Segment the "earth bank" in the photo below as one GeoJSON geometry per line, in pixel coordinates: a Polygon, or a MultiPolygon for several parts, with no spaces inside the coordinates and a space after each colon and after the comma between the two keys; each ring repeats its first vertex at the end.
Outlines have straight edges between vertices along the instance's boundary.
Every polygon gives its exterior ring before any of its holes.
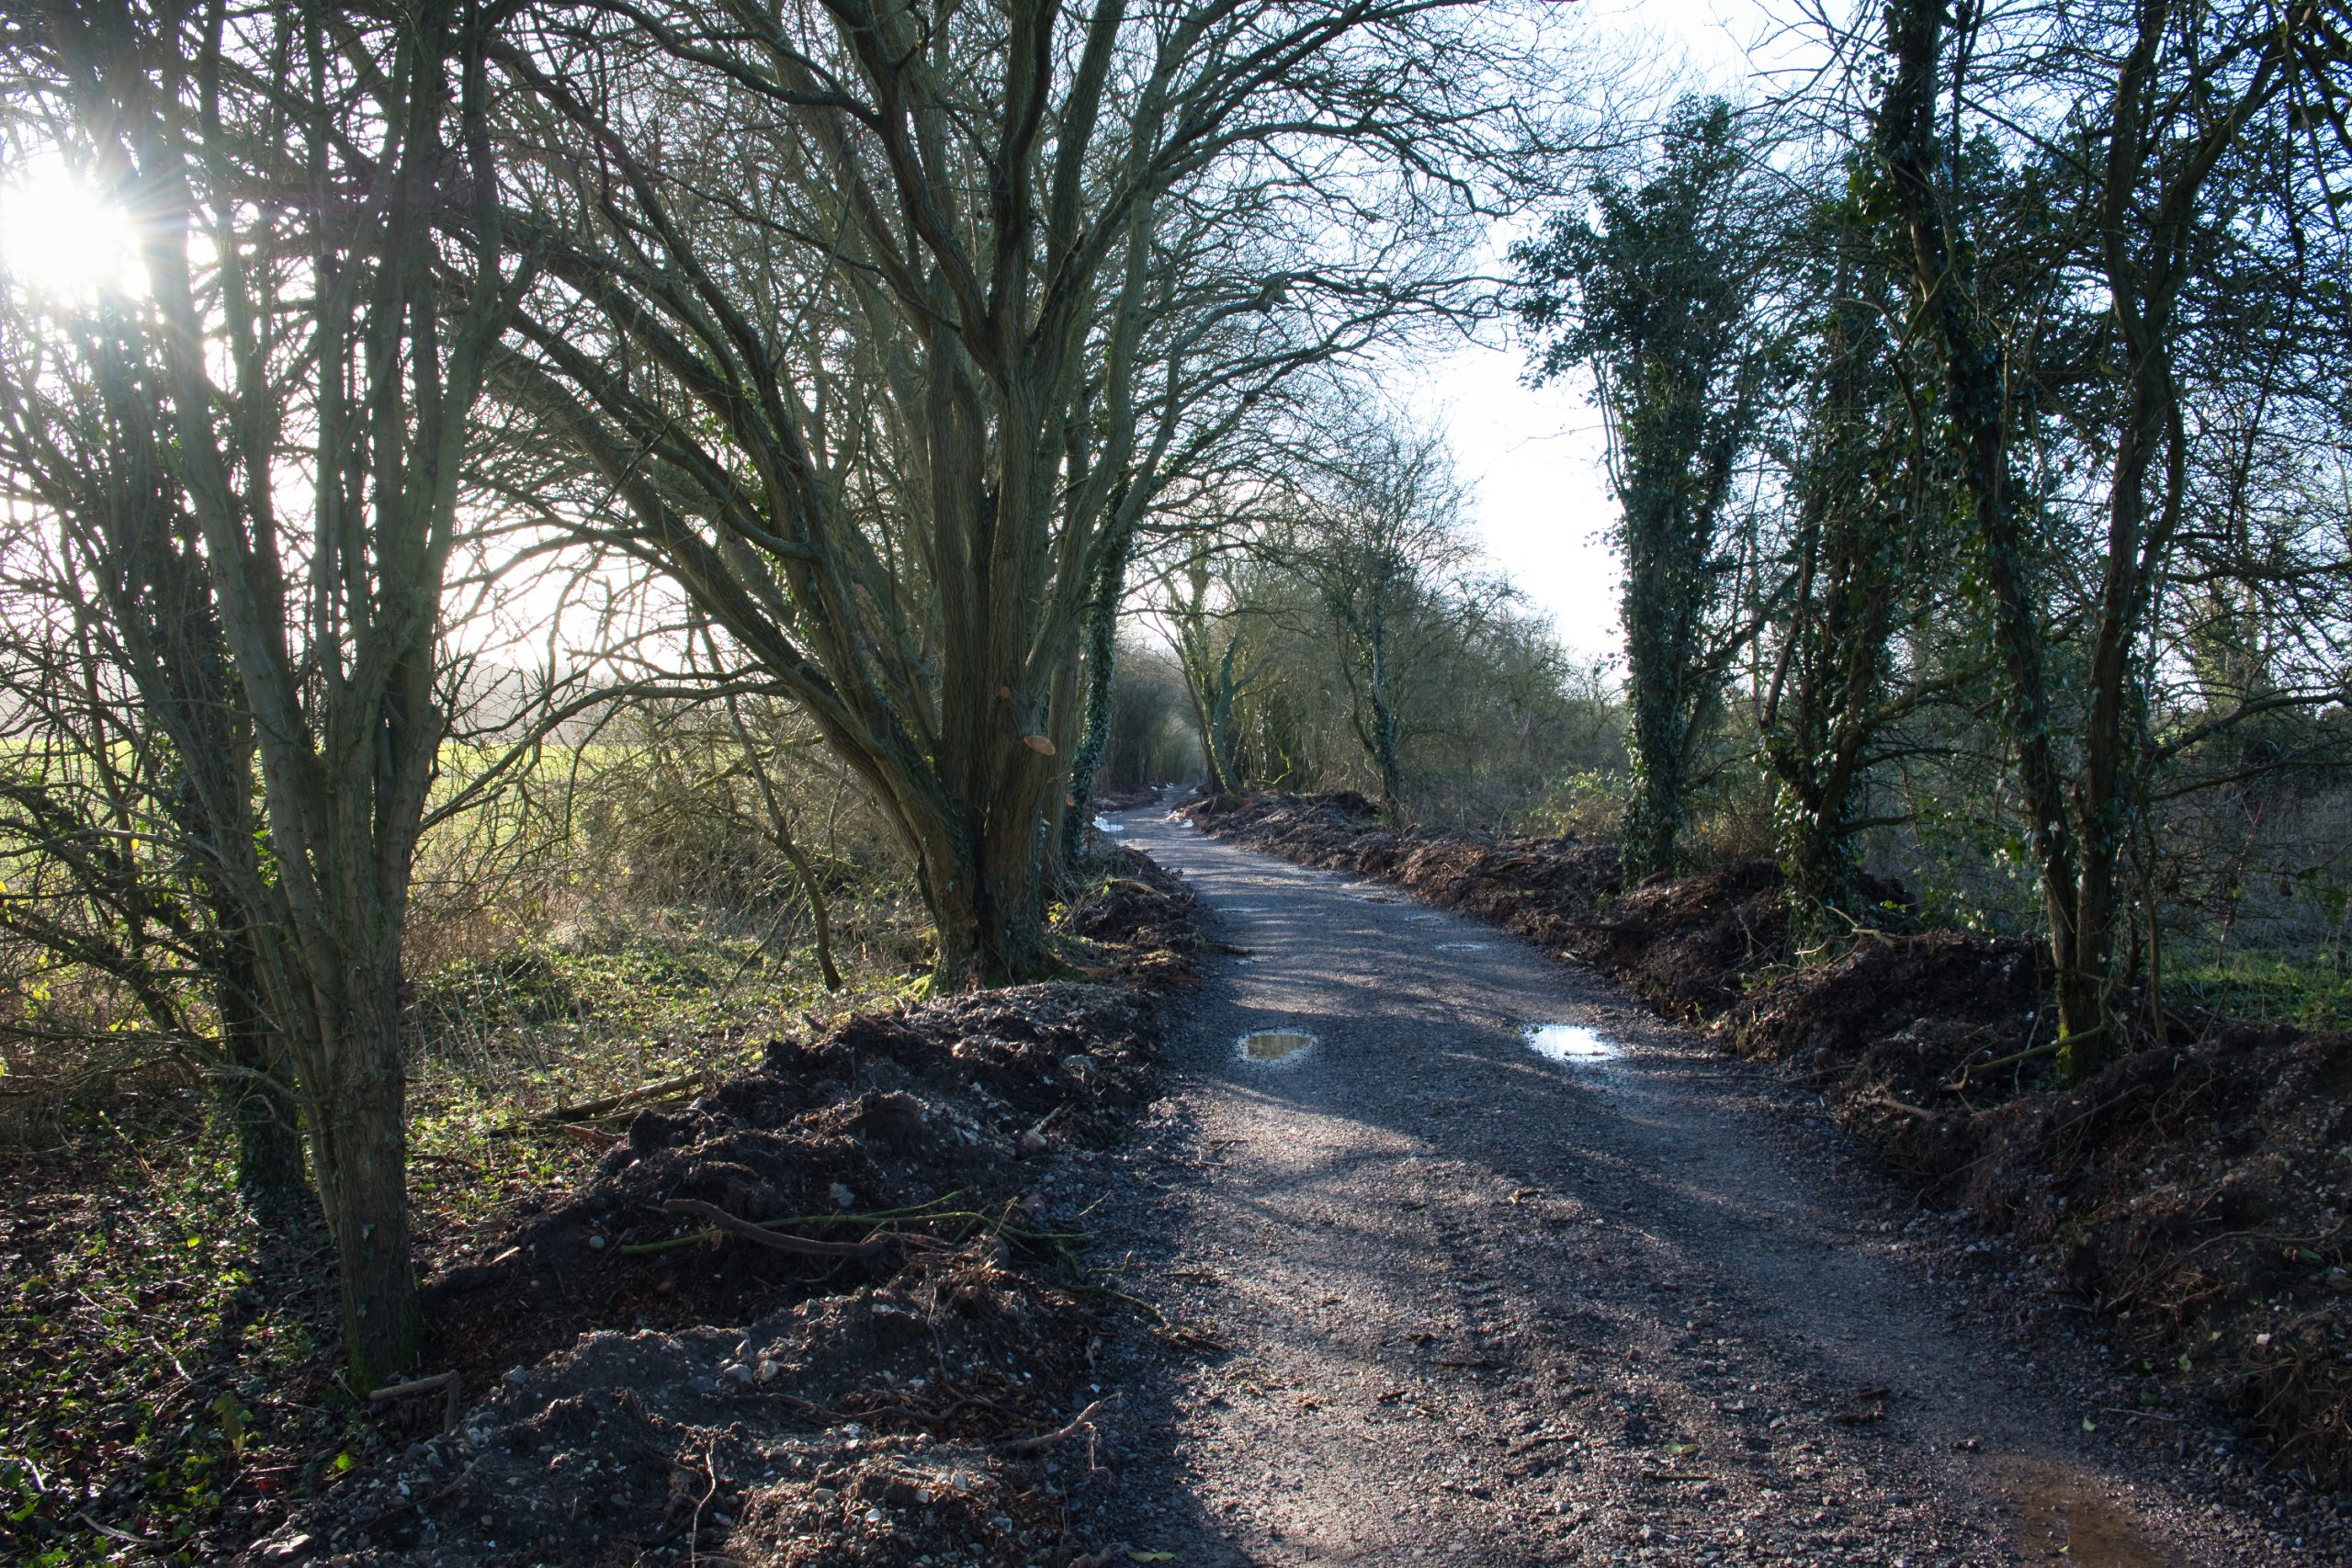
{"type": "Polygon", "coordinates": [[[436,1370],[454,1370],[461,1390],[491,1390],[445,1433],[446,1388],[426,1389],[403,1403],[416,1438],[390,1463],[358,1472],[254,1546],[245,1562],[614,1563],[716,1559],[765,1564],[1023,1561],[1058,1543],[1064,1529],[1060,1455],[1086,1448],[1098,1393],[1088,1375],[1102,1342],[1133,1311],[1087,1280],[1078,1223],[1059,1195],[1153,1090],[1160,993],[1193,973],[1198,907],[1178,879],[1124,852],[1110,884],[1066,921],[1067,956],[1105,982],[1038,984],[856,1016],[817,1038],[772,1042],[763,1065],[673,1111],[644,1111],[577,1193],[519,1225],[492,1258],[427,1281],[436,1370]]]}

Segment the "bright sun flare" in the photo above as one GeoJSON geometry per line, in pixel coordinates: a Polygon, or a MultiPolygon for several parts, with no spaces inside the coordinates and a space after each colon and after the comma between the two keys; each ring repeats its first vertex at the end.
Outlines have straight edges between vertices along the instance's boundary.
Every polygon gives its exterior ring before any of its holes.
{"type": "Polygon", "coordinates": [[[60,164],[51,163],[21,169],[0,185],[0,268],[30,288],[51,295],[84,299],[104,292],[143,293],[146,280],[137,255],[136,235],[128,215],[60,164]]]}

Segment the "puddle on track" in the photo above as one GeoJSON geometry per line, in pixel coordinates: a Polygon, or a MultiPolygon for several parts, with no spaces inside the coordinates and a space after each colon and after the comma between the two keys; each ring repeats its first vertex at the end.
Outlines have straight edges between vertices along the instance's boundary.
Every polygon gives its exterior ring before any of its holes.
{"type": "Polygon", "coordinates": [[[1588,1026],[1557,1022],[1528,1024],[1521,1029],[1522,1043],[1549,1060],[1566,1062],[1585,1062],[1617,1059],[1623,1055],[1623,1047],[1588,1026]]]}
{"type": "Polygon", "coordinates": [[[1240,1037],[1238,1046],[1245,1059],[1263,1063],[1280,1062],[1292,1059],[1314,1044],[1315,1037],[1307,1032],[1272,1030],[1252,1032],[1240,1037]]]}
{"type": "Polygon", "coordinates": [[[2176,1568],[2176,1559],[2149,1540],[2122,1509],[2106,1500],[2098,1481],[2066,1465],[2036,1461],[2020,1461],[2001,1465],[2000,1488],[2016,1518],[2018,1545],[2027,1563],[2073,1564],[2079,1568],[2176,1568]]]}
{"type": "Polygon", "coordinates": [[[1436,944],[1434,950],[1441,952],[1481,952],[1490,950],[1494,944],[1489,942],[1463,941],[1441,942],[1436,944]]]}

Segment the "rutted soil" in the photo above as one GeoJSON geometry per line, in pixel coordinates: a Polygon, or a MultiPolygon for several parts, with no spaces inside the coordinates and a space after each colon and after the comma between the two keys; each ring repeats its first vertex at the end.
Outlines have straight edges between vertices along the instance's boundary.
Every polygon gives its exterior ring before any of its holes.
{"type": "Polygon", "coordinates": [[[1871,886],[1889,931],[1868,934],[1835,961],[1793,970],[1778,870],[1762,861],[1618,891],[1614,858],[1603,845],[1385,829],[1360,796],[1253,796],[1228,812],[1204,802],[1188,813],[1204,829],[1300,863],[1393,878],[1431,901],[1484,914],[1556,953],[1602,968],[1670,1018],[1703,1025],[1730,1051],[1780,1065],[1788,1079],[1819,1092],[1835,1120],[1925,1202],[2026,1243],[2057,1286],[2097,1313],[2147,1374],[2145,1394],[2211,1400],[2309,1483],[2352,1487],[2352,1261],[2345,1228],[2352,1179],[2352,1039],[2167,1012],[2160,1037],[2142,998],[2132,1010],[2133,1051],[2071,1091],[2050,1087],[2050,978],[2041,945],[1951,931],[1906,931],[1900,888],[1871,886]]]}

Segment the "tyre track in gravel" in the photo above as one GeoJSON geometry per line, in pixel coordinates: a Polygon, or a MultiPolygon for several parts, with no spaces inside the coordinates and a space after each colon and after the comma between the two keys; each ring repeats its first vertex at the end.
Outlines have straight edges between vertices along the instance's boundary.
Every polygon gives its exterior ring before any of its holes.
{"type": "Polygon", "coordinates": [[[1172,1087],[1091,1224],[1127,1264],[1117,1285],[1216,1338],[1216,1355],[1152,1354],[1107,1371],[1127,1394],[1075,1520],[1091,1538],[1186,1563],[1868,1562],[1909,1567],[2042,1562],[2148,1568],[2329,1562],[2211,1471],[2214,1435],[2189,1412],[2131,1418],[2124,1383],[2071,1317],[1988,1288],[1979,1243],[1919,1212],[1857,1163],[1804,1098],[1658,1019],[1604,979],[1476,921],[1424,909],[1401,893],[1241,851],[1144,810],[1119,818],[1130,842],[1190,878],[1241,954],[1218,958],[1171,1030],[1172,1087]],[[1606,1061],[1554,1063],[1527,1047],[1520,1028],[1534,1021],[1587,1026],[1623,1051],[1606,1061]],[[1282,1063],[1245,1061],[1235,1042],[1250,1029],[1306,1029],[1317,1044],[1282,1063]]]}

